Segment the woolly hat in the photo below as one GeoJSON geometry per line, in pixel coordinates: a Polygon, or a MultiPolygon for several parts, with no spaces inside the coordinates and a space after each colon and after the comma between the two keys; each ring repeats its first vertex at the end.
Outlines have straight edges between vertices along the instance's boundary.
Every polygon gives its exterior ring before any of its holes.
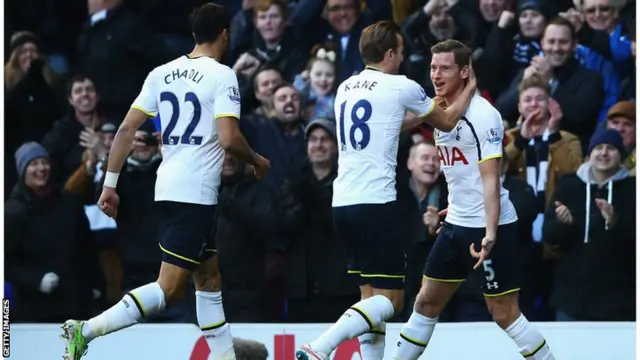
{"type": "Polygon", "coordinates": [[[23,175],[30,162],[38,158],[44,158],[48,160],[50,158],[48,153],[43,146],[36,142],[27,142],[20,146],[15,153],[15,161],[19,177],[22,178],[23,175]]]}
{"type": "Polygon", "coordinates": [[[596,146],[603,144],[608,144],[617,148],[622,156],[624,155],[624,150],[623,141],[621,136],[617,130],[611,129],[604,129],[596,132],[592,137],[590,141],[588,150],[588,154],[590,154],[596,146]]]}

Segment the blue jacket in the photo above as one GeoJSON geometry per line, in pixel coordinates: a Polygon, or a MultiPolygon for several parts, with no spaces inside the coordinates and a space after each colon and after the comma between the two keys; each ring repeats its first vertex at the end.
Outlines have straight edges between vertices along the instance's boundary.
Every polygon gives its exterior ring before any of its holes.
{"type": "Polygon", "coordinates": [[[578,35],[580,45],[576,49],[575,54],[580,63],[586,68],[598,72],[603,78],[606,94],[604,103],[598,118],[600,122],[603,122],[609,109],[617,102],[621,91],[621,81],[630,74],[633,69],[633,58],[631,52],[631,41],[627,35],[623,33],[622,25],[617,25],[613,32],[607,34],[603,31],[596,31],[586,26],[581,29],[578,35]]]}

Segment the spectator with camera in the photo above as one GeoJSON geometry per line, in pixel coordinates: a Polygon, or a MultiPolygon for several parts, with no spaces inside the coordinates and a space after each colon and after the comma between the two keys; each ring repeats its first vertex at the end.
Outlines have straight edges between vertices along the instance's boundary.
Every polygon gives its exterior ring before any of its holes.
{"type": "Polygon", "coordinates": [[[575,174],[568,174],[560,180],[548,205],[543,229],[545,242],[558,246],[560,255],[555,270],[555,282],[551,300],[558,321],[634,321],[636,310],[635,296],[636,210],[634,199],[636,191],[635,180],[622,165],[621,160],[625,152],[622,138],[616,130],[606,129],[595,133],[589,144],[589,160],[578,168],[575,174]]]}
{"type": "Polygon", "coordinates": [[[88,223],[84,213],[81,190],[86,185],[87,169],[80,165],[62,188],[56,185],[52,176],[49,153],[37,142],[30,142],[22,145],[15,153],[15,161],[19,180],[5,204],[6,279],[14,286],[16,299],[15,304],[14,320],[18,322],[61,322],[70,317],[85,317],[90,315],[96,279],[99,275],[95,249],[92,244],[88,223]]]}
{"type": "MultiPolygon", "coordinates": [[[[129,290],[156,280],[158,270],[161,260],[161,251],[158,245],[158,222],[156,218],[155,202],[154,197],[155,191],[156,173],[162,159],[158,139],[154,134],[155,128],[150,120],[142,125],[136,132],[131,152],[127,158],[117,185],[117,189],[120,199],[116,221],[117,226],[116,230],[118,255],[108,259],[111,271],[121,275],[121,279],[115,278],[116,282],[121,284],[120,293],[108,296],[113,299],[119,299],[129,290]],[[139,214],[146,214],[142,218],[139,214]],[[121,263],[122,269],[118,269],[121,263]]],[[[195,312],[193,296],[193,292],[186,289],[184,297],[175,305],[165,310],[145,318],[144,322],[159,323],[171,322],[190,323],[195,322],[195,312]]],[[[188,283],[192,290],[194,285],[188,283]]]]}

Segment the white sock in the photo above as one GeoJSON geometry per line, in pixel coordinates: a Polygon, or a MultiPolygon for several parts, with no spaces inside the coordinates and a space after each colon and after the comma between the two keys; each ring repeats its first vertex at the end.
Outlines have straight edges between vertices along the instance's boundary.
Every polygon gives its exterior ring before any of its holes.
{"type": "Polygon", "coordinates": [[[360,349],[362,360],[382,360],[384,356],[386,328],[386,322],[382,321],[380,324],[370,331],[359,336],[358,337],[360,345],[360,349]]]}
{"type": "Polygon", "coordinates": [[[520,353],[524,358],[532,360],[553,360],[555,359],[551,352],[551,351],[542,334],[536,328],[531,325],[522,313],[505,331],[509,337],[511,337],[518,347],[520,353]]]}
{"type": "Polygon", "coordinates": [[[362,300],[354,305],[343,314],[334,325],[333,325],[318,338],[309,344],[310,348],[324,355],[328,355],[336,349],[343,341],[352,339],[364,333],[369,331],[382,322],[390,318],[394,313],[393,303],[383,295],[375,295],[375,296],[362,300]]]}
{"type": "Polygon", "coordinates": [[[223,309],[221,292],[214,292],[196,291],[196,311],[198,323],[211,351],[210,359],[235,359],[232,337],[229,324],[226,322],[223,309]]]}
{"type": "Polygon", "coordinates": [[[407,323],[403,325],[396,347],[393,353],[392,359],[405,360],[413,360],[418,359],[425,349],[432,335],[438,320],[437,318],[430,318],[418,313],[414,310],[407,323]]]}
{"type": "Polygon", "coordinates": [[[124,296],[121,301],[111,307],[99,315],[85,322],[82,331],[83,336],[89,341],[96,337],[105,335],[136,324],[142,317],[161,310],[165,308],[165,295],[158,283],[153,282],[133,290],[124,296]]]}

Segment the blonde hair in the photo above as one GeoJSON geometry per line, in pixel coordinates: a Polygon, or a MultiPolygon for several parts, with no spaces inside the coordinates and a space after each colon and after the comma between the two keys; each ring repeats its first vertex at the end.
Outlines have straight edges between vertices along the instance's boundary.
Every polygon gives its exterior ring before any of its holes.
{"type": "MultiPolygon", "coordinates": [[[[19,62],[19,57],[24,45],[21,45],[14,48],[4,68],[5,83],[5,87],[7,90],[11,90],[27,75],[20,69],[19,62]]],[[[57,78],[53,71],[46,62],[45,63],[42,69],[42,74],[47,84],[51,86],[56,82],[57,78]]],[[[19,37],[25,35],[36,36],[31,33],[26,31],[21,31],[14,34],[11,38],[12,42],[19,37]]],[[[41,59],[42,55],[40,55],[41,59]]]]}

